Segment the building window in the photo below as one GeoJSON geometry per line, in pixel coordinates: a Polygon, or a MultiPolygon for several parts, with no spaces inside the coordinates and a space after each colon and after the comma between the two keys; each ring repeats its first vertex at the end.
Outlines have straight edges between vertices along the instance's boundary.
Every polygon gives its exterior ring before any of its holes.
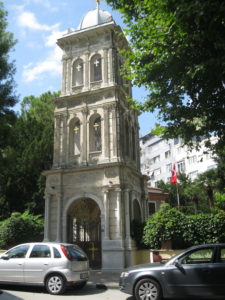
{"type": "Polygon", "coordinates": [[[80,59],[76,60],[73,64],[72,83],[73,86],[78,86],[83,85],[83,61],[80,59]]]}
{"type": "Polygon", "coordinates": [[[99,55],[94,55],[91,60],[91,82],[100,81],[102,80],[102,65],[101,56],[99,55]]]}
{"type": "Polygon", "coordinates": [[[75,156],[80,154],[80,120],[78,118],[74,118],[70,123],[70,155],[75,156]]]}
{"type": "Polygon", "coordinates": [[[93,152],[97,152],[102,150],[101,135],[101,119],[100,115],[96,115],[91,118],[89,130],[90,136],[90,151],[93,152]]]}
{"type": "Polygon", "coordinates": [[[154,202],[148,202],[148,210],[149,216],[153,215],[156,211],[156,203],[154,202]]]}
{"type": "Polygon", "coordinates": [[[179,142],[179,138],[174,138],[174,145],[177,145],[179,142]]]}
{"type": "Polygon", "coordinates": [[[160,155],[159,155],[155,157],[153,157],[150,161],[150,165],[154,164],[160,161],[160,155]]]}
{"type": "Polygon", "coordinates": [[[179,173],[181,173],[185,172],[185,162],[183,161],[179,161],[181,162],[177,162],[177,169],[179,173]]]}
{"type": "Polygon", "coordinates": [[[193,171],[195,172],[192,172],[188,174],[190,179],[192,180],[196,179],[198,175],[198,171],[193,171]]]}
{"type": "Polygon", "coordinates": [[[167,164],[166,167],[166,172],[171,172],[172,170],[172,164],[170,163],[171,164],[167,164]]]}
{"type": "Polygon", "coordinates": [[[188,160],[189,164],[192,165],[190,164],[195,164],[197,161],[197,156],[195,155],[188,158],[188,160]]]}
{"type": "Polygon", "coordinates": [[[171,151],[169,150],[165,152],[165,159],[167,159],[171,157],[171,151]]]}

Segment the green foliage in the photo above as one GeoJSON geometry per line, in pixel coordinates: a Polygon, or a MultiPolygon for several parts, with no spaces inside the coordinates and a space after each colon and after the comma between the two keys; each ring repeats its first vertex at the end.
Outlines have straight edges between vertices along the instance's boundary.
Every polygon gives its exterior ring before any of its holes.
{"type": "Polygon", "coordinates": [[[43,224],[43,220],[41,216],[35,216],[31,215],[27,210],[23,214],[19,213],[12,213],[10,217],[0,223],[0,249],[7,249],[18,244],[26,242],[39,241],[43,240],[43,230],[44,226],[43,224]]]}
{"type": "Polygon", "coordinates": [[[167,206],[157,212],[148,220],[144,229],[144,235],[143,239],[145,244],[150,248],[160,248],[163,241],[171,240],[174,249],[179,248],[185,248],[189,246],[200,244],[221,242],[225,242],[225,211],[215,211],[208,214],[204,213],[196,215],[187,215],[179,211],[175,208],[171,208],[167,206]]]}
{"type": "MultiPolygon", "coordinates": [[[[14,63],[9,61],[9,56],[10,52],[15,44],[12,33],[7,32],[7,23],[6,18],[7,14],[3,7],[3,3],[0,1],[0,125],[1,123],[0,130],[0,186],[3,176],[2,171],[4,167],[3,159],[5,154],[5,150],[10,142],[10,133],[12,129],[12,125],[15,123],[16,117],[15,113],[10,109],[16,104],[17,100],[16,96],[14,94],[14,83],[13,76],[15,72],[14,63]]],[[[0,197],[1,199],[1,192],[0,197]]]]}
{"type": "Polygon", "coordinates": [[[163,205],[161,209],[148,219],[146,225],[144,229],[144,233],[143,240],[145,244],[154,249],[155,248],[157,249],[161,247],[161,243],[165,241],[172,240],[174,244],[179,245],[181,244],[182,240],[183,216],[183,214],[175,208],[172,208],[168,205],[163,205]]]}
{"type": "MultiPolygon", "coordinates": [[[[164,133],[164,137],[183,137],[185,143],[194,146],[193,137],[203,137],[208,138],[213,134],[219,137],[216,144],[217,150],[223,148],[225,144],[224,118],[225,112],[224,102],[225,96],[225,89],[224,85],[225,77],[225,55],[224,51],[225,45],[225,24],[224,20],[225,10],[225,2],[220,0],[191,1],[187,0],[150,0],[146,1],[140,0],[106,0],[114,9],[118,9],[123,15],[132,50],[123,52],[127,62],[126,67],[129,71],[129,77],[135,85],[144,86],[149,90],[149,95],[144,104],[139,105],[143,111],[158,111],[161,120],[167,124],[164,133]]],[[[207,147],[213,147],[208,139],[207,147]]]]}
{"type": "Polygon", "coordinates": [[[224,210],[225,212],[225,193],[221,193],[217,192],[214,194],[215,198],[215,207],[221,210],[224,210]]]}
{"type": "Polygon", "coordinates": [[[145,225],[146,224],[136,220],[132,220],[131,225],[131,236],[134,240],[138,249],[142,249],[146,248],[145,244],[143,242],[143,232],[145,225]]]}
{"type": "Polygon", "coordinates": [[[4,167],[2,171],[2,183],[0,186],[0,213],[1,219],[5,218],[15,211],[22,212],[27,208],[34,214],[43,214],[44,210],[44,190],[45,182],[41,173],[45,170],[50,169],[52,165],[53,145],[54,119],[54,105],[53,101],[60,93],[55,93],[47,92],[38,97],[31,96],[24,98],[22,105],[22,113],[18,117],[11,134],[11,143],[5,150],[3,163],[4,167]]]}

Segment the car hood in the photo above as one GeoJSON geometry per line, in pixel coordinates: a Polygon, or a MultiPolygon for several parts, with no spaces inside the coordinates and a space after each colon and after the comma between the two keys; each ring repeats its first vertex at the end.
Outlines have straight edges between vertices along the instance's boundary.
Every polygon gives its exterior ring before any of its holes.
{"type": "Polygon", "coordinates": [[[143,264],[137,265],[130,267],[125,270],[127,272],[137,271],[141,270],[153,268],[152,269],[158,268],[162,268],[165,264],[166,263],[149,263],[147,264],[143,264]]]}

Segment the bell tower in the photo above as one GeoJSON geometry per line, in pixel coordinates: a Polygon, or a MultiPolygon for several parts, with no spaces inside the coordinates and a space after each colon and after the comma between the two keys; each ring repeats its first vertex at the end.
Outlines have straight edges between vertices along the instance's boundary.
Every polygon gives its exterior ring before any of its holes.
{"type": "Polygon", "coordinates": [[[127,98],[132,96],[131,84],[120,75],[124,60],[120,53],[120,49],[128,49],[129,45],[120,27],[116,25],[111,15],[106,11],[100,9],[97,2],[97,7],[86,14],[75,31],[70,30],[56,42],[63,51],[62,62],[62,79],[61,96],[55,100],[55,115],[54,156],[52,169],[46,172],[45,209],[45,240],[52,240],[77,243],[89,254],[92,266],[109,270],[119,270],[124,267],[132,264],[132,252],[135,248],[130,231],[130,224],[132,220],[145,221],[146,215],[147,195],[146,197],[144,178],[140,172],[139,133],[139,129],[137,112],[132,109],[127,98]],[[99,218],[98,226],[95,221],[99,218]]]}

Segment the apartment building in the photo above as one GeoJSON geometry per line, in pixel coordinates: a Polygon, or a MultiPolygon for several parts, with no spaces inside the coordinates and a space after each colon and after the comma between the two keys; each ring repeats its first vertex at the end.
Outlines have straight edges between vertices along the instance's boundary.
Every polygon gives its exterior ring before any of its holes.
{"type": "Polygon", "coordinates": [[[206,153],[206,149],[202,140],[201,147],[199,151],[195,150],[188,150],[188,148],[182,144],[182,139],[179,138],[175,139],[166,140],[159,136],[150,133],[140,138],[141,158],[141,169],[142,173],[149,176],[148,186],[157,187],[157,182],[161,180],[165,182],[170,181],[172,168],[175,163],[177,172],[186,173],[190,179],[194,180],[198,174],[202,173],[217,166],[217,165],[211,152],[206,153]]]}

